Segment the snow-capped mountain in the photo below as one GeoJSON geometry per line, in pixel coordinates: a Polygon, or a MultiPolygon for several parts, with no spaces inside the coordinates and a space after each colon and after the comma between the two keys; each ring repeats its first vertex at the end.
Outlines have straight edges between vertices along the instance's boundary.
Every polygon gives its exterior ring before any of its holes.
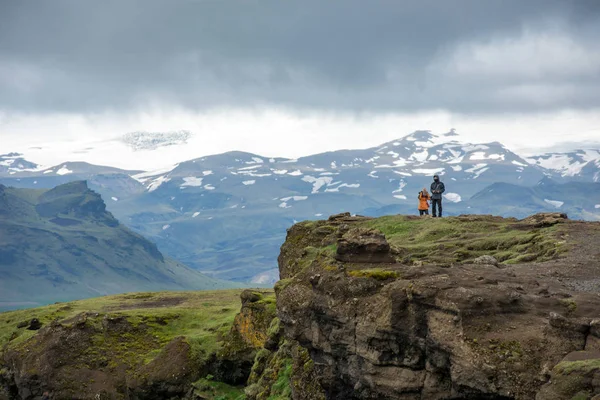
{"type": "Polygon", "coordinates": [[[590,150],[580,150],[564,153],[548,153],[536,156],[532,156],[527,159],[530,164],[537,165],[551,171],[565,178],[576,180],[600,182],[600,150],[590,150]]]}
{"type": "MultiPolygon", "coordinates": [[[[526,160],[498,143],[464,143],[453,132],[436,136],[427,131],[420,131],[370,149],[334,151],[296,159],[270,158],[243,152],[233,152],[179,161],[154,171],[125,170],[83,163],[66,162],[50,168],[27,162],[27,157],[13,153],[0,159],[0,184],[24,187],[52,187],[71,180],[86,179],[90,187],[102,194],[111,212],[125,224],[155,241],[163,252],[199,270],[222,278],[261,282],[272,279],[278,252],[287,228],[295,221],[320,218],[346,211],[370,215],[415,212],[417,192],[431,184],[433,174],[439,174],[446,185],[446,215],[479,212],[513,215],[519,210],[519,202],[512,206],[520,187],[531,200],[524,209],[538,211],[566,210],[573,217],[600,219],[600,208],[580,197],[568,200],[564,191],[529,189],[552,177],[560,184],[573,179],[593,181],[594,176],[586,173],[594,156],[590,151],[580,156],[590,158],[575,176],[544,167],[545,156],[526,160]],[[509,187],[511,196],[496,196],[509,187]]],[[[137,150],[144,154],[161,154],[166,149],[181,149],[180,144],[174,143],[151,150],[137,150]]]]}
{"type": "MultiPolygon", "coordinates": [[[[405,191],[416,191],[429,184],[433,175],[438,174],[447,181],[447,186],[455,191],[460,187],[460,192],[449,198],[456,201],[469,197],[489,184],[498,181],[521,184],[534,184],[544,176],[544,170],[532,165],[497,142],[482,144],[461,143],[452,139],[452,135],[438,136],[422,131],[372,149],[358,150],[344,150],[319,154],[294,160],[277,158],[266,158],[249,153],[233,152],[201,158],[153,172],[146,172],[134,176],[151,192],[168,182],[183,189],[196,186],[209,191],[219,188],[226,191],[239,186],[259,185],[262,190],[256,193],[262,195],[267,187],[284,187],[295,192],[296,196],[309,196],[328,193],[367,194],[382,202],[405,200],[405,191]],[[460,185],[452,184],[460,181],[460,185]]],[[[278,188],[275,193],[282,193],[278,188]]]]}
{"type": "Polygon", "coordinates": [[[13,175],[24,172],[36,171],[40,168],[38,165],[32,162],[25,160],[20,153],[13,152],[6,154],[0,154],[0,174],[5,175],[13,175]]]}

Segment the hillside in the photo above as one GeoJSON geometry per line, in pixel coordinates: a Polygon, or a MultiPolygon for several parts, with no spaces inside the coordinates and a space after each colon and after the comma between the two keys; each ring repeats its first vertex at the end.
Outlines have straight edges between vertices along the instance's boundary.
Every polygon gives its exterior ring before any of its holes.
{"type": "Polygon", "coordinates": [[[549,178],[545,178],[532,187],[525,187],[504,183],[495,183],[470,198],[466,203],[470,207],[469,211],[482,214],[491,213],[498,215],[509,215],[517,217],[524,217],[542,210],[567,212],[573,219],[600,220],[600,215],[596,215],[600,209],[600,182],[569,182],[561,184],[549,178]]]}
{"type": "Polygon", "coordinates": [[[521,220],[479,215],[434,219],[400,216],[370,218],[340,214],[326,220],[301,222],[290,229],[278,259],[281,279],[275,287],[276,301],[271,292],[251,290],[186,293],[142,293],[59,304],[42,308],[0,314],[0,345],[3,349],[0,382],[8,399],[33,399],[47,389],[56,398],[66,398],[75,390],[79,399],[99,398],[261,400],[358,400],[485,399],[508,400],[590,400],[600,394],[600,304],[599,259],[600,224],[568,220],[564,214],[537,214],[521,220]]]}
{"type": "Polygon", "coordinates": [[[16,189],[0,185],[0,291],[0,310],[123,292],[156,290],[213,289],[229,287],[233,284],[205,276],[163,256],[154,244],[123,226],[108,212],[101,196],[87,188],[86,182],[76,181],[48,190],[16,189]]]}
{"type": "MultiPolygon", "coordinates": [[[[224,400],[236,399],[244,392],[238,387],[202,379],[209,373],[234,385],[247,378],[251,362],[246,374],[237,370],[227,351],[234,345],[239,352],[247,351],[253,356],[253,348],[236,342],[236,316],[240,308],[240,290],[165,293],[137,293],[63,303],[35,309],[0,313],[0,399],[37,399],[45,391],[50,392],[53,399],[118,399],[127,398],[150,399],[177,398],[186,394],[206,394],[224,400]]],[[[256,304],[251,307],[268,309],[268,304],[256,304]]],[[[275,307],[271,302],[269,307],[271,317],[275,307]]]]}

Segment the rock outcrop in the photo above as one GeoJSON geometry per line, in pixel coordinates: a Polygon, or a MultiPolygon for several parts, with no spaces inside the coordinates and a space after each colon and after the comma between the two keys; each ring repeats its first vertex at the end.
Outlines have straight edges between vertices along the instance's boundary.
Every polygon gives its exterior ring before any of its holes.
{"type": "MultiPolygon", "coordinates": [[[[431,257],[411,242],[425,225],[419,225],[412,236],[406,233],[413,229],[408,219],[385,221],[389,237],[406,237],[406,246],[397,241],[391,247],[382,234],[373,231],[375,224],[369,219],[339,215],[327,221],[299,223],[290,229],[279,259],[282,281],[276,286],[278,314],[286,340],[297,343],[309,354],[323,396],[328,399],[509,399],[536,400],[589,399],[599,394],[599,349],[600,291],[597,282],[600,265],[596,248],[577,242],[600,243],[600,224],[571,222],[560,215],[538,215],[522,221],[485,217],[426,221],[434,228],[445,229],[434,242],[427,244],[431,257]],[[473,235],[464,235],[466,240],[453,242],[449,239],[461,233],[447,227],[455,222],[477,224],[483,235],[480,242],[469,242],[473,235]],[[481,252],[488,251],[512,261],[501,265],[495,257],[481,257],[481,252]],[[434,262],[438,254],[454,254],[454,261],[434,262]],[[570,249],[563,252],[553,251],[565,245],[570,249]],[[508,251],[529,254],[526,258],[508,251]]],[[[294,399],[304,398],[301,391],[291,394],[294,399]]]]}

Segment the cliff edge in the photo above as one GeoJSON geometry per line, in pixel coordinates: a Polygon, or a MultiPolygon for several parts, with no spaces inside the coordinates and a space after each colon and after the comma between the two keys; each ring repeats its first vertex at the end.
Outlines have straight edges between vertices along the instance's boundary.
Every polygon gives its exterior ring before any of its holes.
{"type": "MultiPolygon", "coordinates": [[[[540,214],[521,220],[484,216],[465,216],[437,219],[396,216],[373,219],[342,214],[323,221],[299,223],[289,229],[279,260],[281,280],[276,286],[278,315],[286,340],[297,343],[309,353],[322,396],[329,399],[534,399],[540,400],[596,399],[600,390],[600,224],[571,221],[563,214],[540,214]]],[[[308,398],[298,387],[290,396],[295,399],[308,398]]]]}

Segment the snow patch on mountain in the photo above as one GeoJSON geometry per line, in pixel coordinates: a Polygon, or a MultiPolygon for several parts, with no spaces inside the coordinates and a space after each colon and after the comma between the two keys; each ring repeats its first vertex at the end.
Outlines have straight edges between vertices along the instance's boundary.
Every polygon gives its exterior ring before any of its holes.
{"type": "Polygon", "coordinates": [[[190,186],[193,187],[198,187],[202,186],[203,178],[193,177],[184,177],[183,179],[184,183],[180,186],[181,188],[190,186]]]}
{"type": "Polygon", "coordinates": [[[59,175],[64,175],[73,173],[73,171],[68,169],[65,164],[60,169],[56,171],[56,174],[59,175]]]}
{"type": "Polygon", "coordinates": [[[467,145],[463,145],[462,148],[463,152],[468,153],[473,152],[479,150],[489,150],[489,146],[481,144],[465,144],[467,145]]]}
{"type": "Polygon", "coordinates": [[[144,183],[152,178],[156,178],[160,175],[168,174],[176,168],[177,168],[179,164],[177,164],[166,167],[137,174],[130,176],[134,179],[140,182],[140,183],[144,183]]]}
{"type": "Polygon", "coordinates": [[[192,216],[192,218],[196,218],[199,214],[200,216],[200,212],[194,212],[192,216]]]}
{"type": "Polygon", "coordinates": [[[456,203],[461,202],[462,200],[461,196],[457,193],[448,192],[450,193],[445,193],[443,196],[445,199],[451,202],[456,203]]]}
{"type": "Polygon", "coordinates": [[[280,200],[284,202],[287,202],[291,200],[298,201],[303,201],[308,199],[308,196],[288,196],[290,197],[281,198],[280,200]]]}
{"type": "Polygon", "coordinates": [[[256,180],[247,180],[249,181],[245,181],[241,182],[244,183],[242,184],[247,186],[250,185],[254,185],[256,182],[256,180]]]}
{"type": "Polygon", "coordinates": [[[399,183],[399,185],[398,189],[393,191],[392,193],[399,193],[403,191],[403,188],[407,186],[407,183],[402,178],[399,183]]]}
{"type": "Polygon", "coordinates": [[[252,157],[252,161],[249,161],[245,163],[248,164],[263,164],[264,162],[265,161],[261,158],[257,157],[252,157]]]}
{"type": "Polygon", "coordinates": [[[416,174],[424,175],[428,175],[443,174],[445,170],[445,168],[441,167],[443,168],[430,168],[432,169],[423,168],[413,169],[412,172],[416,174]]]}
{"type": "Polygon", "coordinates": [[[331,184],[333,180],[333,178],[329,177],[320,177],[316,178],[312,176],[308,175],[307,175],[302,178],[302,181],[310,183],[314,184],[313,185],[312,193],[318,193],[319,189],[320,189],[325,185],[331,184]]]}
{"type": "Polygon", "coordinates": [[[469,158],[471,159],[469,160],[487,160],[485,159],[494,160],[504,160],[505,156],[504,154],[492,154],[486,155],[486,153],[484,152],[479,152],[479,151],[471,154],[469,158]]]}
{"type": "Polygon", "coordinates": [[[395,173],[403,176],[410,177],[413,175],[407,172],[401,171],[392,171],[395,173]]]}
{"type": "Polygon", "coordinates": [[[209,190],[213,190],[217,189],[213,186],[214,185],[208,184],[204,186],[204,189],[209,190]]]}
{"type": "Polygon", "coordinates": [[[295,170],[295,171],[288,173],[288,175],[293,176],[300,176],[304,174],[299,170],[295,170]]]}
{"type": "Polygon", "coordinates": [[[398,199],[405,200],[408,198],[404,195],[393,195],[393,197],[398,199]]]}
{"type": "Polygon", "coordinates": [[[560,208],[564,203],[563,201],[559,201],[555,200],[544,199],[545,202],[557,208],[560,208]]]}
{"type": "Polygon", "coordinates": [[[409,158],[409,159],[417,161],[422,162],[426,161],[429,155],[428,151],[426,150],[422,150],[424,151],[413,153],[409,158]]]}
{"type": "Polygon", "coordinates": [[[354,184],[341,183],[341,184],[334,188],[324,190],[327,192],[339,192],[339,189],[344,187],[351,188],[358,188],[361,186],[358,183],[354,184]]]}
{"type": "Polygon", "coordinates": [[[149,192],[151,192],[155,190],[159,187],[164,183],[169,182],[171,179],[166,176],[159,176],[159,177],[151,181],[151,182],[147,187],[149,192]]]}

